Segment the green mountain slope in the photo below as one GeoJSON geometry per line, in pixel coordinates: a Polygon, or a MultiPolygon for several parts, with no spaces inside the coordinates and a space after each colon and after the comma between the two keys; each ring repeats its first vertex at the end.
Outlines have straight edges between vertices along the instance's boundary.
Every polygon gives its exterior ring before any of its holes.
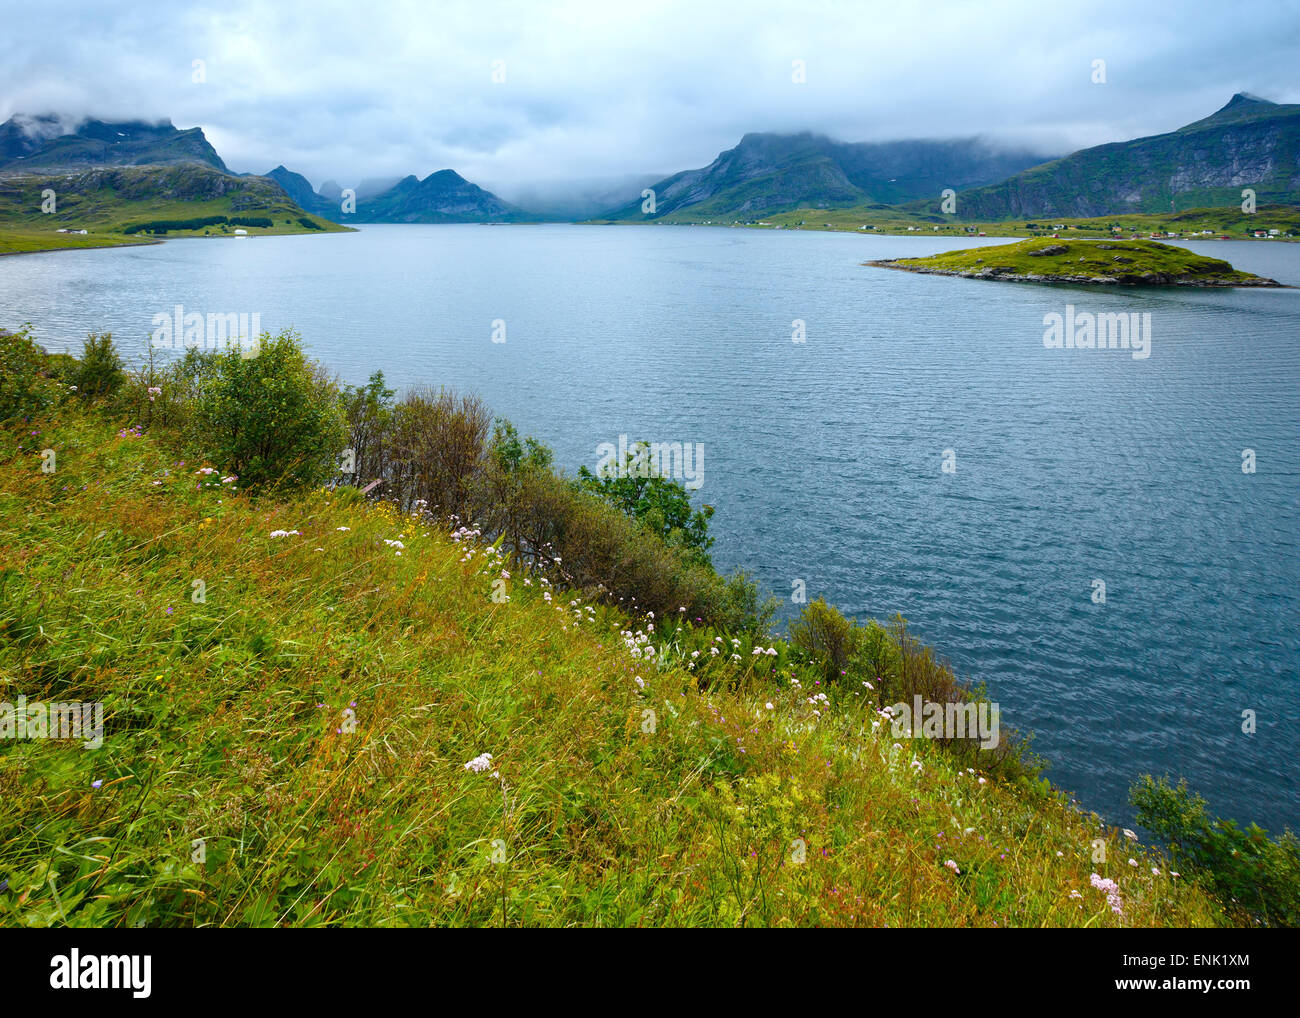
{"type": "MultiPolygon", "coordinates": [[[[1255,189],[1258,203],[1300,204],[1300,105],[1281,105],[1239,93],[1217,113],[1170,133],[1090,148],[1021,172],[1000,183],[959,193],[956,215],[969,220],[996,220],[1025,217],[1088,217],[1128,212],[1161,213],[1208,206],[1241,205],[1243,188],[1255,189]]],[[[938,201],[926,200],[913,206],[918,211],[939,213],[938,201]]]]}

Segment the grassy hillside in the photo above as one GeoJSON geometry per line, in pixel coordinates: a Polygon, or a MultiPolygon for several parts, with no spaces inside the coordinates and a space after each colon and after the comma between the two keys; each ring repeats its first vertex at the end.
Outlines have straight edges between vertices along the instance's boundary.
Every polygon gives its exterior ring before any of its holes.
{"type": "Polygon", "coordinates": [[[304,212],[274,182],[262,177],[233,177],[201,163],[170,166],[110,167],[57,175],[29,174],[0,176],[0,253],[141,242],[150,237],[233,236],[236,229],[244,229],[249,236],[342,231],[346,228],[304,212]],[[45,191],[55,192],[55,212],[41,212],[45,191]],[[60,229],[87,229],[86,237],[56,232],[60,229]],[[185,225],[218,217],[227,221],[185,225]]]}
{"type": "Polygon", "coordinates": [[[1027,926],[1210,925],[1223,921],[1218,905],[1137,844],[1038,784],[990,779],[926,740],[894,742],[869,689],[801,682],[784,643],[772,657],[745,639],[702,689],[691,669],[689,621],[653,624],[551,588],[475,541],[343,490],[252,502],[199,461],[182,462],[154,439],[63,402],[46,417],[0,429],[0,699],[103,701],[106,721],[102,749],[49,740],[0,741],[0,919],[5,925],[1007,925],[1027,926]],[[42,472],[44,449],[55,450],[55,471],[42,472]]]}
{"type": "Polygon", "coordinates": [[[1021,281],[1055,281],[1137,285],[1278,286],[1277,282],[1232,268],[1231,263],[1194,254],[1187,249],[1151,241],[1109,241],[1073,239],[1033,239],[1016,243],[942,252],[931,256],[871,261],[870,265],[928,273],[1021,281]]]}

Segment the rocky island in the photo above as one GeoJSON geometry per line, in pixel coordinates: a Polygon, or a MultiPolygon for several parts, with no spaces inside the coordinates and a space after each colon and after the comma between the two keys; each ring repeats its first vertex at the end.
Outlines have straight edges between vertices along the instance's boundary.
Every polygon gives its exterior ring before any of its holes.
{"type": "Polygon", "coordinates": [[[1278,281],[1237,270],[1227,261],[1201,256],[1179,247],[1146,240],[1070,240],[1038,238],[1014,244],[989,246],[940,253],[928,257],[874,260],[863,264],[921,273],[1018,282],[1107,284],[1112,285],[1230,287],[1281,287],[1278,281]]]}

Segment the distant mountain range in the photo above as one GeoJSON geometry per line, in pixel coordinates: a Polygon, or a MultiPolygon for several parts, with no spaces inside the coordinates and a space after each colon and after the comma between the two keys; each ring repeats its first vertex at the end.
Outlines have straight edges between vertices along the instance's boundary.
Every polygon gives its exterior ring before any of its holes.
{"type": "Polygon", "coordinates": [[[945,188],[961,189],[996,182],[1042,161],[1042,153],[998,149],[978,139],[939,141],[921,140],[874,143],[846,143],[809,133],[790,135],[751,133],[703,169],[680,171],[650,186],[655,193],[653,212],[643,212],[641,194],[602,217],[613,220],[660,219],[687,211],[694,220],[702,217],[750,219],[798,208],[835,208],[868,204],[893,205],[938,194],[945,188]]]}
{"type": "MultiPolygon", "coordinates": [[[[356,211],[342,212],[344,190],[332,180],[314,190],[306,178],[280,165],[263,176],[232,174],[198,127],[180,131],[168,122],[68,122],[56,116],[15,116],[0,126],[0,178],[85,171],[97,167],[163,167],[198,163],[205,171],[198,185],[205,191],[236,188],[220,181],[261,180],[307,213],[338,223],[526,223],[591,215],[600,198],[617,204],[591,217],[603,221],[753,221],[768,215],[800,209],[893,208],[934,219],[946,187],[957,192],[956,219],[984,221],[1057,216],[1078,217],[1239,204],[1243,187],[1255,189],[1258,203],[1300,203],[1300,105],[1281,105],[1240,92],[1215,114],[1171,133],[1093,147],[1046,162],[1029,150],[1000,148],[980,139],[846,143],[815,134],[750,133],[703,168],[676,172],[652,184],[654,208],[644,212],[641,189],[620,184],[621,200],[586,181],[584,195],[567,202],[552,189],[536,210],[513,205],[446,168],[419,179],[417,175],[364,182],[355,189],[356,211]]],[[[131,187],[147,189],[149,176],[134,176],[131,187]]]]}

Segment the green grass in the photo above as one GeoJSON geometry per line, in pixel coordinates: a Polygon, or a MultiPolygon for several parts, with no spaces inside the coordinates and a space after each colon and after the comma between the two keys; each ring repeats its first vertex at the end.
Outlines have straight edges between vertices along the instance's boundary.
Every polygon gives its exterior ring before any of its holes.
{"type": "Polygon", "coordinates": [[[50,419],[0,429],[0,700],[103,702],[106,722],[102,749],[54,740],[0,741],[0,921],[6,925],[687,925],[1202,926],[1224,922],[1219,905],[1153,855],[1041,783],[985,780],[924,739],[895,746],[868,690],[794,685],[795,672],[748,653],[706,690],[686,667],[685,640],[655,635],[656,655],[631,654],[647,624],[533,581],[494,554],[348,491],[255,503],[143,436],[64,403],[50,419]],[[1089,883],[1093,872],[1118,881],[1121,915],[1089,883]],[[464,764],[491,752],[492,771],[471,774],[464,764]],[[507,575],[508,602],[493,602],[493,582],[507,575]],[[55,472],[41,472],[42,449],[55,449],[55,472]]]}
{"type": "Polygon", "coordinates": [[[15,230],[0,228],[0,255],[52,251],[125,246],[160,243],[161,241],[150,239],[142,239],[138,236],[130,237],[118,233],[77,235],[61,234],[53,231],[15,230]]]}
{"type": "Polygon", "coordinates": [[[1111,241],[1068,239],[1032,239],[1013,244],[964,249],[923,257],[871,261],[870,265],[922,272],[1029,281],[1104,282],[1143,285],[1267,285],[1273,282],[1235,269],[1228,262],[1197,255],[1183,248],[1152,241],[1111,241]]]}

